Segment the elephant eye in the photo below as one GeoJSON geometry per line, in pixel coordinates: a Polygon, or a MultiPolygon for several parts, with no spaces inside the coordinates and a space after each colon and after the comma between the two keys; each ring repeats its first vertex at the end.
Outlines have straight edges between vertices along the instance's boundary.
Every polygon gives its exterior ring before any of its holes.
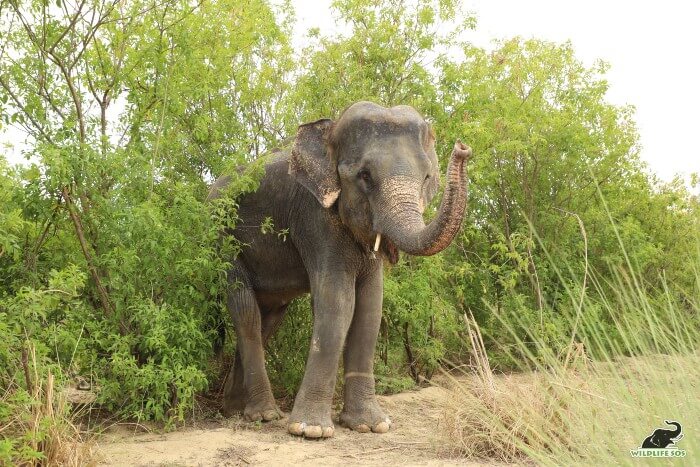
{"type": "Polygon", "coordinates": [[[358,174],[358,178],[362,179],[363,181],[368,182],[371,180],[371,176],[368,170],[361,170],[358,174]]]}

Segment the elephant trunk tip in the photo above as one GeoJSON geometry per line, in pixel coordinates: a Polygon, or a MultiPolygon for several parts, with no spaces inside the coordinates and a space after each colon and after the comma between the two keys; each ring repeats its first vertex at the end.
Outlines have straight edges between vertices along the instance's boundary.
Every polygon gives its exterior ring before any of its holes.
{"type": "Polygon", "coordinates": [[[471,157],[473,152],[472,153],[472,148],[468,146],[461,142],[461,140],[457,140],[454,147],[453,151],[453,155],[456,159],[468,161],[471,157]]]}

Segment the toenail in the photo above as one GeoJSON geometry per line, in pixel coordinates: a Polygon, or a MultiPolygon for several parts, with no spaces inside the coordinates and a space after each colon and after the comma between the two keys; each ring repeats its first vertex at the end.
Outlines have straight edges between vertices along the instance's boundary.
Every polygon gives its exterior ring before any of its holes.
{"type": "Polygon", "coordinates": [[[390,424],[385,421],[378,423],[372,430],[373,432],[378,433],[385,433],[389,431],[390,425],[390,424]]]}
{"type": "Polygon", "coordinates": [[[322,437],[323,433],[323,431],[322,427],[318,426],[307,426],[304,430],[304,436],[310,438],[318,438],[322,437]]]}
{"type": "Polygon", "coordinates": [[[366,433],[370,431],[370,427],[366,424],[361,424],[354,427],[354,430],[359,432],[362,433],[366,433]]]}
{"type": "Polygon", "coordinates": [[[298,423],[292,423],[288,425],[288,431],[292,434],[299,436],[303,435],[304,434],[304,430],[306,426],[306,423],[302,422],[301,423],[297,422],[298,423]]]}

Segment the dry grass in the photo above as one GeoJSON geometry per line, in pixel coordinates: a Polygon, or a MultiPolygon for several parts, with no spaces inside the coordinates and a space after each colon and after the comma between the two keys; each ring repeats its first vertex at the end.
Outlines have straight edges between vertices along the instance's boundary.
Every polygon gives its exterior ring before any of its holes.
{"type": "Polygon", "coordinates": [[[566,465],[600,463],[604,465],[633,463],[628,450],[637,448],[641,442],[653,429],[662,427],[665,419],[678,420],[688,428],[679,448],[699,453],[700,439],[692,435],[692,423],[700,419],[700,405],[696,402],[700,390],[700,355],[693,353],[628,357],[592,363],[580,345],[568,353],[576,358],[568,364],[550,362],[547,368],[510,375],[495,375],[487,364],[488,360],[475,323],[471,322],[469,328],[476,365],[463,375],[451,375],[448,389],[452,396],[445,399],[444,416],[447,439],[443,448],[453,455],[460,455],[468,459],[507,462],[534,462],[538,464],[566,465]]]}
{"type": "Polygon", "coordinates": [[[32,466],[40,465],[81,466],[96,464],[94,444],[72,421],[65,392],[57,390],[54,374],[49,371],[45,378],[40,378],[33,346],[29,346],[27,351],[23,353],[22,358],[26,391],[14,382],[9,383],[5,392],[0,397],[0,405],[9,408],[10,414],[0,426],[0,438],[11,441],[12,445],[6,460],[13,464],[32,466]]]}
{"type": "Polygon", "coordinates": [[[545,450],[553,442],[560,442],[563,435],[560,414],[566,402],[557,397],[552,386],[545,375],[537,373],[502,375],[495,375],[490,366],[479,328],[474,320],[465,317],[474,363],[470,369],[460,374],[450,374],[448,388],[451,392],[451,397],[446,398],[445,425],[449,442],[443,447],[452,455],[458,455],[471,459],[485,459],[503,462],[517,462],[528,458],[524,445],[536,450],[545,450]],[[559,427],[554,440],[549,434],[553,427],[559,427]]]}
{"type": "Polygon", "coordinates": [[[445,426],[449,443],[443,447],[452,455],[459,455],[471,459],[487,459],[505,462],[521,461],[527,457],[521,448],[521,443],[531,444],[535,449],[544,447],[545,442],[541,439],[542,428],[547,426],[546,416],[541,416],[546,405],[537,381],[527,381],[525,377],[508,376],[495,379],[494,385],[484,385],[482,380],[475,378],[454,380],[450,386],[452,397],[448,398],[445,413],[445,426]],[[524,412],[530,412],[537,417],[524,417],[524,412]]]}
{"type": "MultiPolygon", "coordinates": [[[[649,290],[641,273],[637,273],[618,235],[626,267],[613,270],[613,277],[604,280],[588,270],[587,253],[583,281],[563,275],[552,257],[550,262],[564,284],[581,283],[580,289],[565,287],[572,307],[556,311],[568,321],[570,332],[562,337],[570,344],[562,351],[556,351],[543,342],[528,323],[494,314],[518,344],[509,353],[523,362],[524,372],[513,375],[494,375],[479,328],[473,318],[465,317],[468,339],[471,345],[473,367],[462,375],[452,375],[444,410],[447,439],[443,449],[473,460],[534,463],[548,465],[636,465],[640,460],[631,457],[630,450],[636,449],[655,428],[666,428],[664,420],[675,420],[686,428],[677,448],[687,451],[689,464],[697,464],[700,444],[696,423],[700,418],[700,324],[700,242],[695,267],[689,273],[696,283],[688,288],[672,288],[663,277],[661,290],[649,290]],[[536,351],[517,337],[521,330],[526,330],[528,343],[535,345],[536,351]]],[[[582,235],[587,246],[586,231],[581,224],[582,235]]]]}

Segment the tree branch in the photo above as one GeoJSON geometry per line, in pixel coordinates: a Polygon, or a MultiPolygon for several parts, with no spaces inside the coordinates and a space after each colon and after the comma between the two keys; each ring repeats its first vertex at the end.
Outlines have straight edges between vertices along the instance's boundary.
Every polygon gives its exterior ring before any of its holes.
{"type": "MultiPolygon", "coordinates": [[[[75,229],[83,255],[86,261],[90,273],[95,283],[103,310],[108,317],[114,317],[114,313],[107,291],[103,285],[91,254],[84,234],[81,220],[77,212],[69,192],[68,187],[64,187],[62,190],[63,197],[66,203],[67,208],[75,229]]],[[[120,319],[119,324],[120,330],[124,335],[127,331],[125,326],[120,319]]]]}
{"type": "Polygon", "coordinates": [[[4,88],[15,104],[29,120],[35,128],[49,143],[53,144],[52,139],[46,131],[43,125],[40,124],[26,108],[22,103],[18,96],[15,94],[7,82],[0,75],[0,85],[4,88]]]}

